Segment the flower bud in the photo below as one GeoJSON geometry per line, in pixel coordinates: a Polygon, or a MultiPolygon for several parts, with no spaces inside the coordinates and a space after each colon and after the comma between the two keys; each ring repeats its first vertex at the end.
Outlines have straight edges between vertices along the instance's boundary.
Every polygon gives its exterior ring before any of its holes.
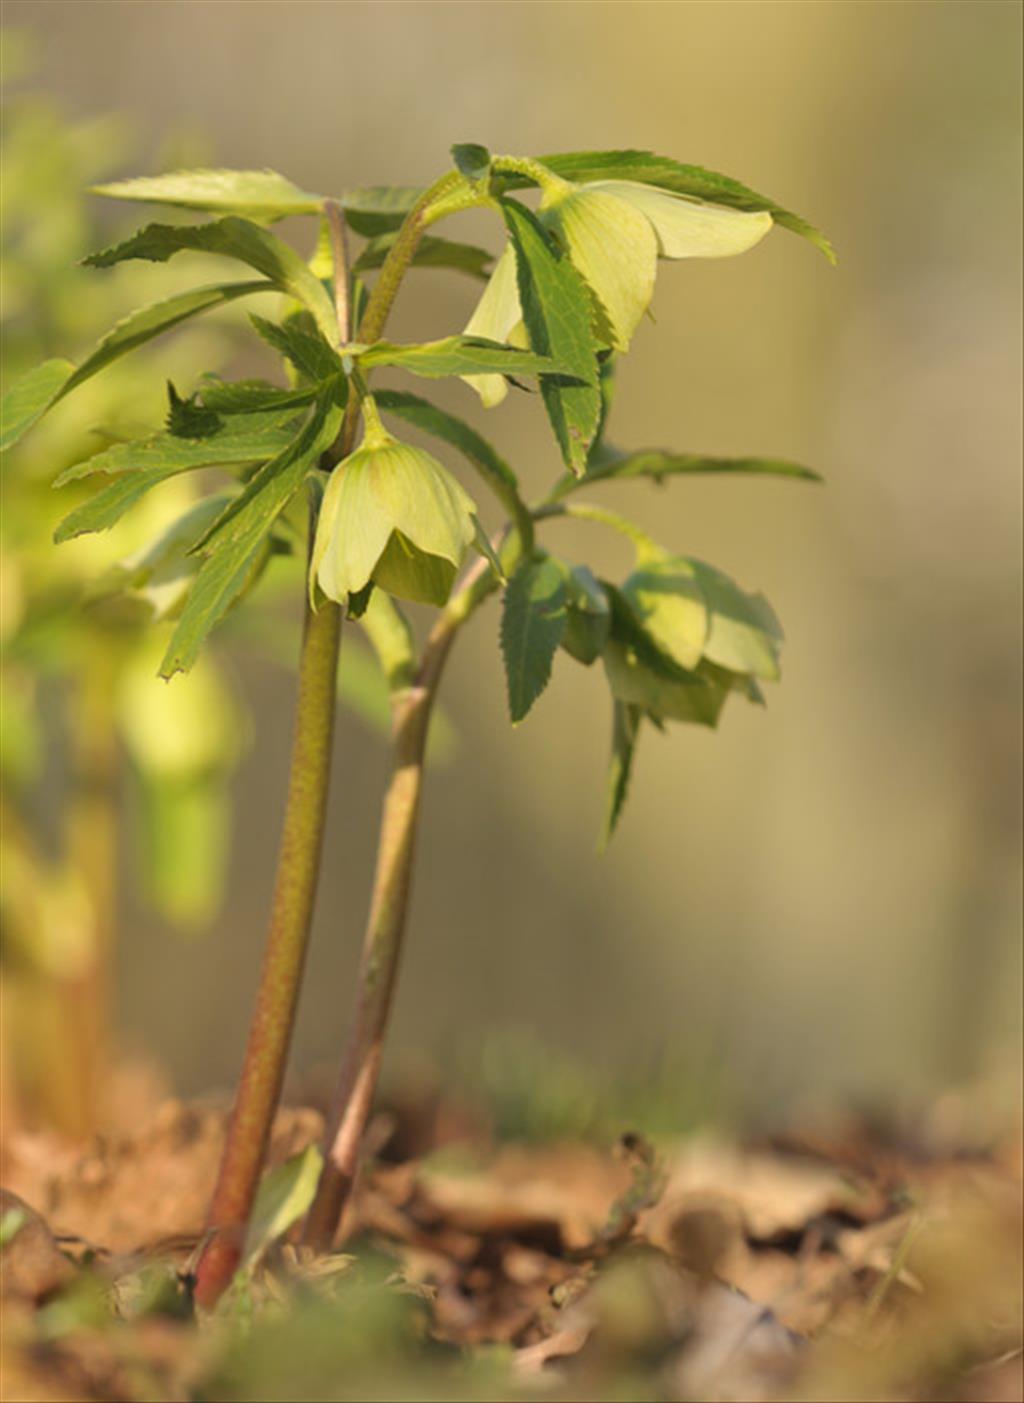
{"type": "Polygon", "coordinates": [[[398,441],[381,429],[374,413],[361,447],[338,465],[328,483],[321,507],[311,567],[312,576],[328,598],[341,603],[372,581],[390,593],[409,600],[440,605],[446,601],[465,552],[475,536],[475,503],[442,464],[424,451],[398,441]]]}

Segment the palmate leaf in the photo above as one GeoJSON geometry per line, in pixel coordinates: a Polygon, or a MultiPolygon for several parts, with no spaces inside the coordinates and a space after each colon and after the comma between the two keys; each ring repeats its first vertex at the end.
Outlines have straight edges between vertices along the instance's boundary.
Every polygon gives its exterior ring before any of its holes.
{"type": "Polygon", "coordinates": [[[549,681],[553,659],[565,632],[567,620],[567,589],[564,571],[559,562],[548,555],[525,559],[512,576],[506,589],[501,625],[501,645],[506,673],[509,709],[512,722],[516,724],[524,718],[549,681]]]}
{"type": "Polygon", "coordinates": [[[627,795],[642,718],[642,708],[615,699],[613,708],[612,746],[607,785],[607,795],[605,817],[599,846],[602,850],[608,845],[620,819],[627,795]]]}
{"type": "Polygon", "coordinates": [[[284,389],[259,378],[236,381],[223,381],[209,374],[201,380],[198,392],[204,406],[222,415],[249,415],[257,412],[281,410],[291,408],[297,409],[308,405],[322,393],[323,387],[317,384],[300,386],[294,389],[284,389]]]}
{"type": "Polygon", "coordinates": [[[133,258],[163,263],[180,251],[195,251],[235,258],[258,270],[276,286],[296,299],[312,314],[321,333],[330,344],[337,344],[338,332],[333,305],[323,285],[297,253],[288,245],[252,221],[233,216],[195,226],[178,226],[150,224],[122,243],[89,256],[83,262],[88,266],[105,268],[133,258]]]}
{"type": "Polygon", "coordinates": [[[618,179],[640,182],[730,207],[748,211],[767,210],[777,223],[809,240],[834,264],[837,258],[830,242],[821,231],[800,216],[728,176],[697,166],[680,163],[647,151],[626,150],[618,151],[561,153],[539,158],[543,164],[565,179],[583,182],[618,179]]]}
{"type": "Polygon", "coordinates": [[[550,495],[555,502],[580,488],[599,482],[647,478],[659,483],[670,476],[719,474],[730,475],[756,475],[794,478],[807,481],[820,482],[822,476],[812,470],[787,460],[753,457],[715,457],[703,455],[674,453],[667,450],[649,449],[590,463],[582,477],[567,475],[557,483],[550,495]]]}
{"type": "Polygon", "coordinates": [[[360,366],[365,370],[383,366],[401,368],[427,378],[494,373],[511,375],[574,374],[559,357],[521,349],[479,337],[453,336],[436,341],[409,345],[399,345],[385,341],[378,341],[364,348],[344,348],[358,355],[360,366]]]}
{"type": "Polygon", "coordinates": [[[336,400],[323,400],[300,437],[301,451],[296,448],[266,464],[209,530],[198,547],[208,554],[199,570],[160,668],[163,677],[191,668],[206,637],[257,574],[266,558],[272,528],[320,454],[335,441],[344,412],[336,400]]]}
{"type": "Polygon", "coordinates": [[[591,326],[592,302],[589,291],[567,256],[556,249],[534,215],[516,201],[502,201],[502,211],[515,247],[519,297],[531,345],[538,353],[550,355],[573,379],[561,374],[542,375],[540,385],[546,408],[565,463],[572,473],[582,473],[602,415],[595,346],[591,326]]]}
{"type": "Polygon", "coordinates": [[[291,215],[316,213],[321,209],[324,197],[301,190],[283,176],[270,169],[251,171],[216,169],[197,169],[173,172],[153,177],[135,177],[92,187],[92,193],[114,199],[167,205],[207,212],[239,214],[263,222],[273,222],[291,215]]]}
{"type": "Polygon", "coordinates": [[[119,443],[64,471],[53,485],[57,486],[98,473],[116,478],[85,503],[78,506],[58,525],[54,538],[57,544],[82,534],[109,529],[152,488],[181,472],[213,466],[234,466],[266,460],[281,452],[297,435],[290,415],[254,415],[231,423],[220,432],[200,439],[188,439],[167,433],[132,443],[119,443]]]}
{"type": "Polygon", "coordinates": [[[16,382],[5,395],[2,410],[3,430],[0,449],[9,448],[50,408],[71,391],[121,356],[194,316],[245,296],[273,290],[272,284],[263,280],[200,287],[136,310],[117,323],[96,345],[83,362],[76,367],[67,361],[53,360],[36,367],[16,382]]]}
{"type": "MultiPolygon", "coordinates": [[[[488,277],[495,256],[489,251],[474,245],[425,235],[420,241],[412,260],[413,266],[438,268],[461,272],[484,282],[488,277]]],[[[353,264],[353,272],[359,274],[379,268],[383,263],[397,236],[393,231],[378,236],[367,243],[353,264]]]]}

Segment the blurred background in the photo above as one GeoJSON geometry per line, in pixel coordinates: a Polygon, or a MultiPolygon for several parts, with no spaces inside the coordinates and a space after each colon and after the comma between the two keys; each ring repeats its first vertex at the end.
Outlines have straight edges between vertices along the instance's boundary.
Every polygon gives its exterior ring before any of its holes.
{"type": "MultiPolygon", "coordinates": [[[[520,729],[507,725],[494,607],[481,613],[453,656],[444,695],[457,743],[430,776],[408,950],[397,1005],[390,1071],[494,1081],[514,1103],[516,1079],[579,1107],[630,1085],[674,1125],[710,1116],[774,1123],[810,1105],[846,1102],[897,1109],[949,1086],[977,1081],[1010,1105],[1020,1054],[1020,378],[1020,6],[1008,3],[435,3],[208,3],[6,0],[4,26],[27,50],[15,99],[92,133],[93,162],[57,166],[56,186],[188,164],[275,168],[312,191],[370,183],[425,184],[444,167],[453,140],[516,153],[637,146],[729,173],[812,219],[836,241],[839,268],[782,230],[743,259],[661,266],[654,312],[621,370],[611,438],[619,446],[790,457],[823,471],[826,485],[713,479],[603,489],[602,501],[627,510],[669,545],[715,563],[773,600],[788,633],[783,679],[765,711],[735,706],[717,733],[681,728],[644,738],[622,827],[606,855],[596,856],[611,717],[601,680],[560,655],[548,693],[520,729]]],[[[249,647],[223,646],[218,683],[248,715],[248,750],[228,776],[235,827],[224,899],[173,923],[121,865],[117,1012],[123,1039],[158,1056],[183,1094],[231,1084],[240,1060],[263,937],[289,746],[292,676],[249,647]]],[[[350,709],[341,715],[326,862],[293,1063],[294,1095],[328,1084],[341,1045],[366,905],[386,757],[384,744],[350,709]]],[[[466,387],[445,385],[439,399],[493,437],[535,492],[558,470],[537,401],[517,394],[488,417],[466,387]]],[[[425,269],[409,281],[390,331],[399,339],[448,334],[464,326],[479,291],[455,274],[425,269]]],[[[59,756],[32,790],[43,829],[60,825],[59,756]]],[[[208,323],[209,362],[233,367],[231,334],[208,323]]],[[[473,215],[451,234],[499,246],[494,223],[473,215]]],[[[133,212],[89,204],[89,220],[120,231],[133,212]]],[[[620,572],[628,557],[588,534],[599,566],[620,572]]],[[[141,819],[129,793],[118,819],[129,851],[141,819]]],[[[189,268],[161,268],[161,289],[193,285],[189,268]]],[[[42,679],[34,707],[59,707],[60,684],[42,679]]],[[[37,348],[48,355],[76,353],[64,329],[37,348]]],[[[156,360],[155,391],[176,354],[172,341],[156,360]]],[[[101,284],[129,302],[127,271],[101,284]]]]}

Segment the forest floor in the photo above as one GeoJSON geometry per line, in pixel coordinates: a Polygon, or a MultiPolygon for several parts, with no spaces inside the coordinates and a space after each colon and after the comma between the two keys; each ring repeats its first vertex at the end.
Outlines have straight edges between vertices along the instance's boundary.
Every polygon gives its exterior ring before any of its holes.
{"type": "Polygon", "coordinates": [[[224,1130],[223,1106],[168,1100],[134,1122],[143,1127],[75,1146],[38,1131],[13,1130],[3,1144],[0,1217],[4,1403],[34,1400],[536,1399],[581,1400],[898,1400],[1016,1403],[1024,1396],[1021,1347],[1021,1150],[1017,1136],[969,1137],[956,1104],[940,1104],[912,1129],[884,1129],[850,1118],[743,1144],[704,1132],[657,1146],[629,1134],[618,1143],[497,1144],[479,1121],[435,1102],[376,1118],[368,1160],[333,1256],[312,1260],[288,1241],[287,1227],[308,1197],[305,1188],[322,1120],[314,1109],[287,1109],[278,1116],[271,1157],[279,1171],[249,1267],[215,1313],[198,1319],[190,1296],[191,1275],[224,1130]]]}

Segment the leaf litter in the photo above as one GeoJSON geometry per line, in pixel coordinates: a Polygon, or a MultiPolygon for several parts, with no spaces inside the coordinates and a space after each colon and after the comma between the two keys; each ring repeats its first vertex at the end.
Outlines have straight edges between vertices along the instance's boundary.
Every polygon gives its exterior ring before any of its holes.
{"type": "Polygon", "coordinates": [[[887,1399],[997,1403],[1021,1398],[1021,1155],[1013,1138],[976,1146],[858,1122],[743,1145],[708,1132],[653,1145],[629,1134],[616,1145],[493,1143],[482,1121],[460,1113],[432,1116],[433,1136],[383,1113],[372,1128],[368,1158],[333,1254],[316,1258],[293,1239],[323,1118],[311,1108],[285,1109],[277,1117],[270,1154],[270,1232],[215,1314],[197,1320],[189,1289],[227,1115],[218,1103],[167,1100],[139,1131],[109,1135],[78,1147],[24,1129],[7,1133],[3,1144],[0,1225],[5,1399],[571,1399],[738,1400],[887,1399]]]}

